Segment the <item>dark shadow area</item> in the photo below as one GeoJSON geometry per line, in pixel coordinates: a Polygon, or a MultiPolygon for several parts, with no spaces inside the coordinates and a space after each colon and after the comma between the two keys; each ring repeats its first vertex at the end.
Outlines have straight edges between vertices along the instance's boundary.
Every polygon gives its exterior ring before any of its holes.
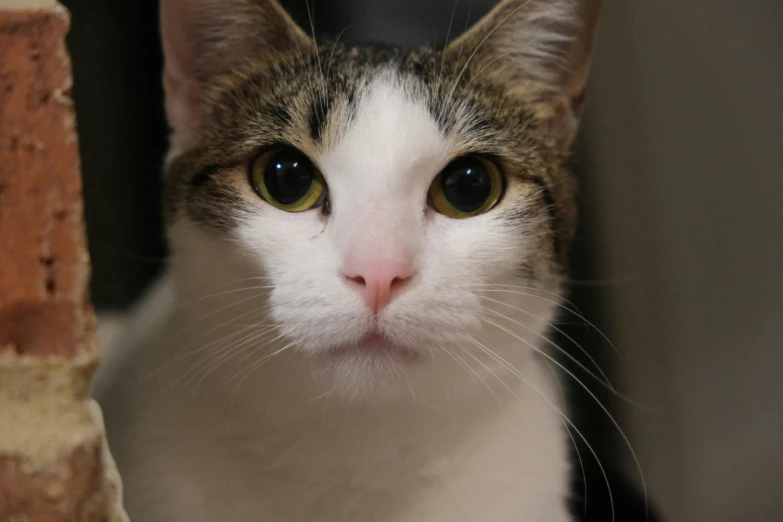
{"type": "Polygon", "coordinates": [[[166,142],[162,87],[159,79],[162,60],[157,34],[157,1],[112,2],[75,0],[63,2],[72,11],[72,28],[67,41],[73,62],[75,96],[84,182],[85,208],[91,259],[93,263],[92,298],[98,310],[123,308],[133,301],[160,269],[165,252],[160,198],[161,168],[166,142]]]}

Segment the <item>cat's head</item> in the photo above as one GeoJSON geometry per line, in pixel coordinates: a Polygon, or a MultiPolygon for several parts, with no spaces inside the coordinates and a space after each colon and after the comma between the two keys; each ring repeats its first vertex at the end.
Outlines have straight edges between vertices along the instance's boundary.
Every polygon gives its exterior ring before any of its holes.
{"type": "Polygon", "coordinates": [[[166,204],[175,269],[184,273],[179,282],[212,294],[234,283],[254,288],[255,296],[237,294],[232,305],[244,324],[271,321],[280,327],[281,343],[341,371],[370,379],[430,361],[473,358],[495,362],[482,348],[491,331],[519,350],[529,350],[520,342],[544,331],[557,297],[563,261],[575,225],[574,182],[566,165],[584,91],[597,9],[595,1],[553,0],[506,0],[469,31],[442,50],[426,49],[411,51],[390,47],[346,47],[333,42],[316,45],[273,0],[162,0],[167,111],[173,131],[166,177],[166,204]],[[508,315],[520,326],[504,323],[508,315]]]}

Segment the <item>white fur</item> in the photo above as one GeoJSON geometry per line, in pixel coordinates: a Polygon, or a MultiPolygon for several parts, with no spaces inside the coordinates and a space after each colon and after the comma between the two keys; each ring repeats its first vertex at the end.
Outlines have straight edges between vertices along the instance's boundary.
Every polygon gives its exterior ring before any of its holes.
{"type": "Polygon", "coordinates": [[[558,411],[561,405],[553,376],[532,347],[545,347],[541,337],[554,312],[549,294],[484,293],[481,284],[520,282],[514,277],[540,231],[515,229],[492,213],[456,221],[427,210],[425,193],[434,176],[460,149],[452,137],[443,136],[425,108],[406,95],[405,82],[385,71],[368,82],[353,125],[331,149],[319,151],[313,159],[321,168],[331,191],[333,214],[325,224],[317,211],[290,215],[259,200],[247,201],[253,211],[231,238],[204,231],[182,216],[171,229],[173,279],[179,303],[140,349],[104,396],[113,446],[126,480],[129,510],[134,522],[295,521],[343,522],[566,521],[567,468],[565,431],[558,411]],[[359,295],[340,275],[341,262],[357,248],[413,258],[417,275],[383,312],[378,324],[389,337],[420,352],[420,360],[406,365],[367,357],[323,358],[327,348],[359,340],[372,318],[359,295]],[[483,322],[483,317],[503,324],[512,334],[483,322]],[[488,357],[476,343],[492,348],[499,358],[488,357]],[[515,322],[501,321],[493,312],[510,315],[515,322]]]}

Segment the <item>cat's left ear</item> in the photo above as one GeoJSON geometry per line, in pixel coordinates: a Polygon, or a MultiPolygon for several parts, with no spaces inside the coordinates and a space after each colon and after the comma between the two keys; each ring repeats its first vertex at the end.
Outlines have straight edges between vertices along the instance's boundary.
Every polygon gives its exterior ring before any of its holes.
{"type": "Polygon", "coordinates": [[[445,52],[464,62],[469,59],[475,71],[498,76],[511,92],[518,91],[541,102],[541,110],[565,143],[570,143],[576,133],[597,29],[601,0],[502,0],[499,5],[462,36],[449,45],[445,52]]]}
{"type": "Polygon", "coordinates": [[[230,72],[249,61],[262,66],[279,60],[288,53],[305,53],[312,49],[313,42],[289,16],[276,0],[160,0],[160,20],[164,59],[164,82],[167,116],[172,129],[171,146],[175,150],[186,148],[191,144],[198,132],[203,119],[205,94],[220,75],[230,72]]]}

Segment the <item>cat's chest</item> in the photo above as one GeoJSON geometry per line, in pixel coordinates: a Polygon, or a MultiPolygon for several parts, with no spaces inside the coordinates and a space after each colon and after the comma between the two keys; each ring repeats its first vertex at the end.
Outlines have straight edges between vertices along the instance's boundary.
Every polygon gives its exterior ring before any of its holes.
{"type": "MultiPolygon", "coordinates": [[[[259,429],[256,436],[249,437],[228,433],[217,434],[207,426],[190,424],[187,429],[191,436],[180,435],[153,450],[160,454],[143,456],[145,461],[165,461],[166,472],[149,487],[171,492],[165,510],[174,509],[164,520],[212,521],[225,519],[239,522],[264,520],[338,522],[366,521],[393,522],[411,521],[432,522],[485,520],[495,522],[516,522],[526,520],[569,521],[565,507],[567,472],[564,449],[559,431],[548,431],[542,418],[542,430],[533,432],[517,420],[518,410],[489,419],[480,429],[463,436],[448,438],[445,433],[431,432],[429,438],[421,438],[416,442],[400,444],[399,439],[410,438],[411,427],[383,426],[373,431],[360,423],[346,424],[344,430],[334,430],[334,426],[303,423],[259,429]]],[[[144,492],[132,491],[133,501],[146,497],[144,492]]]]}
{"type": "Polygon", "coordinates": [[[485,520],[495,522],[514,522],[530,520],[544,520],[548,522],[571,522],[565,507],[565,497],[554,493],[558,488],[533,487],[493,465],[491,461],[470,458],[464,462],[470,469],[455,470],[452,466],[448,476],[431,475],[412,468],[412,474],[392,473],[370,474],[359,469],[349,476],[340,471],[332,476],[321,474],[301,475],[288,468],[265,469],[255,468],[250,460],[238,461],[229,458],[220,465],[211,464],[202,468],[198,463],[178,474],[163,477],[162,487],[173,494],[167,495],[164,520],[212,521],[225,519],[237,522],[254,522],[260,520],[339,522],[357,522],[370,520],[382,522],[451,522],[485,520]]]}

